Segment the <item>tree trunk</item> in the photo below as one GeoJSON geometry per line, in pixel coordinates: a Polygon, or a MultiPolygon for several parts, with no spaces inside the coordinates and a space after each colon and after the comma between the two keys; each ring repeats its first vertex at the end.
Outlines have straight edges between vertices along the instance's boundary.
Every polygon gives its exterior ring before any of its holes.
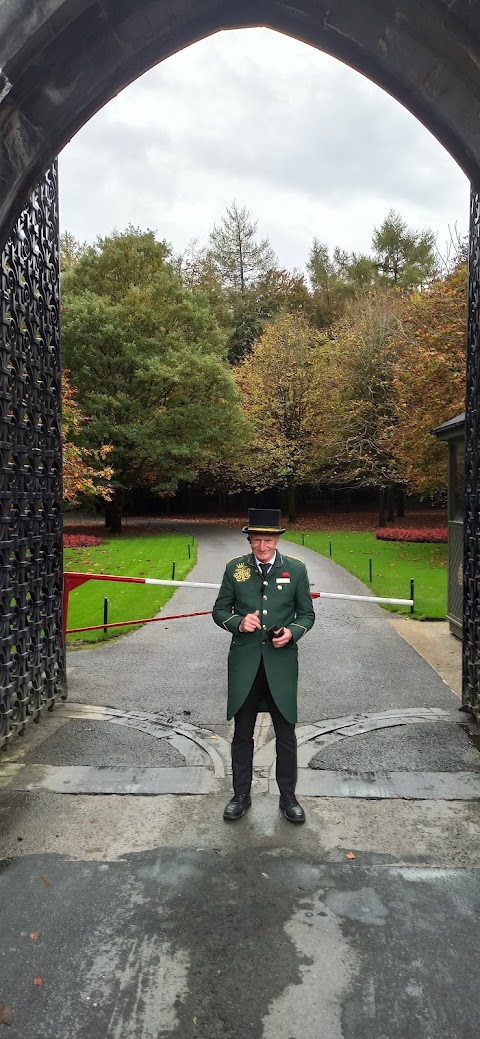
{"type": "Polygon", "coordinates": [[[379,527],[386,527],[386,517],[385,508],[386,504],[385,497],[385,490],[383,487],[378,489],[378,523],[379,527]]]}
{"type": "Polygon", "coordinates": [[[388,486],[386,490],[387,519],[388,522],[394,522],[394,490],[393,486],[388,486]]]}
{"type": "Polygon", "coordinates": [[[288,484],[287,491],[287,503],[288,521],[292,523],[292,522],[296,522],[297,518],[296,509],[296,497],[297,487],[296,483],[292,482],[288,484]]]}
{"type": "Polygon", "coordinates": [[[397,517],[402,518],[405,516],[405,494],[404,485],[398,484],[395,489],[395,493],[396,507],[397,517]]]}
{"type": "Polygon", "coordinates": [[[122,532],[123,498],[123,490],[119,489],[113,492],[112,500],[105,505],[105,525],[110,528],[111,532],[116,534],[122,532]]]}

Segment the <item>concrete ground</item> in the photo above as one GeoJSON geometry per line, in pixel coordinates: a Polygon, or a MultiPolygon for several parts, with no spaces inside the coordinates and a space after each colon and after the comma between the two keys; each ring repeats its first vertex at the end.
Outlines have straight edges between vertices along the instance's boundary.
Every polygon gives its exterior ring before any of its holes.
{"type": "MultiPolygon", "coordinates": [[[[478,727],[464,714],[434,648],[441,626],[427,647],[429,626],[406,621],[413,633],[422,630],[422,645],[400,635],[394,622],[375,605],[316,600],[317,625],[300,644],[299,788],[307,814],[307,825],[294,828],[279,814],[274,775],[274,745],[268,716],[258,717],[252,809],[238,824],[224,824],[221,811],[230,794],[229,759],[230,725],[224,720],[227,637],[208,617],[154,624],[103,647],[69,653],[69,700],[1,757],[0,770],[0,1028],[13,1039],[194,1039],[419,1039],[476,1038],[480,1008],[478,988],[480,881],[478,727]]],[[[244,539],[232,530],[199,527],[199,559],[190,579],[219,582],[225,560],[245,549],[244,539]]],[[[313,589],[366,592],[362,585],[331,562],[294,545],[291,553],[306,560],[313,589]]],[[[210,609],[215,592],[181,588],[163,613],[210,609]]]]}
{"type": "Polygon", "coordinates": [[[461,700],[462,688],[462,648],[461,641],[451,634],[448,621],[442,621],[418,622],[402,616],[389,615],[388,620],[392,626],[419,654],[427,662],[455,693],[461,700]]]}

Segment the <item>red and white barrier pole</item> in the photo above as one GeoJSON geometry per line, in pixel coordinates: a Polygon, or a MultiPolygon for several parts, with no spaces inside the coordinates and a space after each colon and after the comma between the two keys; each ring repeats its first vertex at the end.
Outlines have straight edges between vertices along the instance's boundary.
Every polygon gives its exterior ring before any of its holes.
{"type": "MultiPolygon", "coordinates": [[[[89,580],[113,581],[135,583],[150,585],[212,589],[217,590],[221,587],[219,583],[213,583],[167,580],[138,577],[128,577],[112,575],[67,572],[64,577],[70,582],[70,589],[89,580]]],[[[352,594],[327,592],[312,592],[310,597],[370,602],[388,604],[412,605],[414,600],[389,597],[377,597],[352,594]]]]}
{"type": "MultiPolygon", "coordinates": [[[[130,583],[175,587],[186,587],[219,590],[221,584],[215,583],[180,581],[138,577],[72,572],[64,572],[64,598],[63,623],[64,637],[67,633],[68,596],[71,590],[90,580],[130,583]]],[[[342,593],[324,592],[310,592],[311,599],[323,598],[393,605],[405,605],[413,607],[414,603],[413,598],[405,599],[390,597],[377,597],[342,593]]],[[[105,627],[116,627],[144,623],[150,623],[157,620],[178,619],[193,616],[206,615],[212,611],[201,611],[201,612],[158,618],[152,618],[72,629],[68,633],[99,629],[105,627]]]]}
{"type": "MultiPolygon", "coordinates": [[[[201,588],[218,589],[221,585],[206,583],[199,583],[136,577],[74,572],[64,572],[63,626],[64,639],[67,633],[67,624],[69,592],[90,580],[144,584],[179,587],[184,585],[201,588]]],[[[102,627],[112,627],[117,625],[109,624],[69,630],[73,632],[91,630],[102,627]]],[[[130,621],[129,624],[146,623],[146,619],[141,621],[130,621]]],[[[120,622],[117,626],[123,626],[120,622]]]]}
{"type": "Polygon", "coordinates": [[[316,593],[311,593],[311,598],[324,598],[349,600],[373,603],[407,605],[411,606],[415,603],[413,599],[405,599],[389,597],[378,597],[339,593],[318,592],[316,593]]]}
{"type": "Polygon", "coordinates": [[[170,586],[178,587],[182,586],[215,589],[220,589],[220,584],[169,580],[139,577],[128,577],[112,575],[88,573],[66,572],[64,576],[70,582],[70,588],[76,587],[89,580],[97,580],[117,582],[135,583],[151,585],[170,586]]]}

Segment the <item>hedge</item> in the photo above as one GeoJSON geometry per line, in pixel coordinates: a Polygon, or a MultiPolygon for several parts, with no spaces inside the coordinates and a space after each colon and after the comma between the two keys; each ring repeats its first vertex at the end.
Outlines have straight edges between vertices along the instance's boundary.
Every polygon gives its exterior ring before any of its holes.
{"type": "Polygon", "coordinates": [[[63,544],[64,548],[76,548],[97,546],[101,544],[101,538],[95,536],[79,534],[64,534],[63,539],[63,544]]]}
{"type": "Polygon", "coordinates": [[[376,538],[380,540],[402,542],[447,543],[447,530],[442,528],[407,529],[391,528],[383,528],[376,531],[376,538]]]}

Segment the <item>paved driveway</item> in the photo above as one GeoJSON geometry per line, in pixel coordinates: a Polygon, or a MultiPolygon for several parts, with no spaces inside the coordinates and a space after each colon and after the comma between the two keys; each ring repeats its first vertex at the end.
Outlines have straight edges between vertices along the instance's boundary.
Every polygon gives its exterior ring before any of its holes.
{"type": "MultiPolygon", "coordinates": [[[[324,601],[316,604],[317,624],[300,645],[300,720],[302,781],[312,784],[338,782],[334,796],[306,796],[307,824],[294,828],[280,816],[271,773],[273,746],[267,718],[259,723],[256,783],[252,808],[239,824],[224,824],[221,811],[229,792],[225,683],[228,638],[207,618],[151,625],[108,646],[69,654],[70,699],[3,756],[0,770],[0,1031],[15,1039],[282,1039],[477,1039],[480,1010],[477,970],[479,959],[480,860],[478,793],[479,759],[452,691],[389,625],[379,607],[324,601]],[[150,796],[162,781],[185,792],[150,796]],[[187,793],[196,775],[209,793],[187,793]],[[406,795],[394,787],[402,775],[408,779],[406,795]]],[[[199,561],[191,579],[220,581],[224,561],[246,547],[242,535],[206,526],[198,530],[199,561]]],[[[291,553],[305,559],[314,589],[351,591],[362,586],[331,563],[296,545],[291,553]]],[[[180,589],[163,612],[210,609],[215,593],[180,589]]]]}
{"type": "MultiPolygon", "coordinates": [[[[442,680],[388,625],[381,607],[331,600],[315,601],[317,620],[313,630],[299,645],[300,673],[299,700],[299,721],[306,722],[358,712],[423,705],[449,708],[458,703],[442,680]]],[[[215,728],[224,723],[226,698],[226,661],[229,639],[208,617],[145,626],[142,630],[99,649],[70,654],[69,696],[72,700],[127,708],[137,704],[148,710],[179,718],[186,709],[194,722],[215,728]]],[[[199,561],[190,575],[191,581],[221,582],[225,561],[249,548],[245,536],[224,527],[198,527],[199,561]]],[[[364,586],[336,565],[308,549],[281,539],[281,548],[306,562],[313,590],[368,594],[364,586]]],[[[164,610],[166,614],[211,609],[216,592],[187,588],[176,591],[164,610]]]]}

